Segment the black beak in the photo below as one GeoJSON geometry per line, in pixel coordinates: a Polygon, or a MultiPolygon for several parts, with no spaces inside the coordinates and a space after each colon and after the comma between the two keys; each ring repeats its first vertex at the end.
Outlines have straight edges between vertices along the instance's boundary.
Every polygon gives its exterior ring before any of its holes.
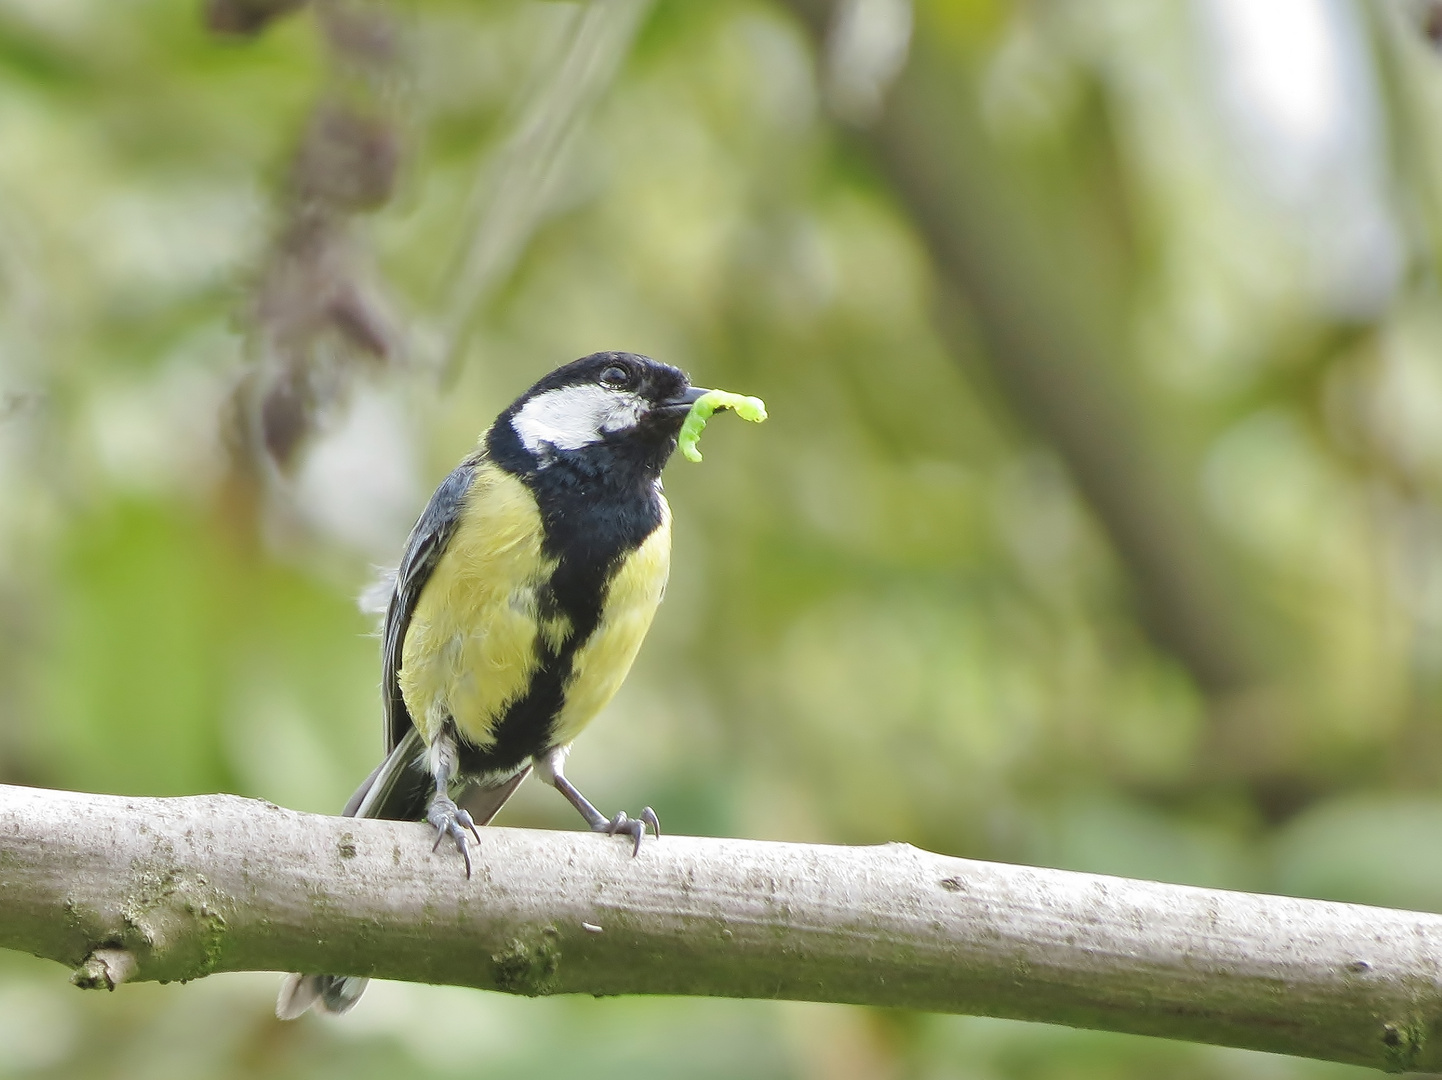
{"type": "Polygon", "coordinates": [[[669,413],[681,414],[689,411],[692,405],[703,396],[711,391],[705,388],[690,386],[679,394],[666,399],[660,403],[660,408],[669,413]]]}

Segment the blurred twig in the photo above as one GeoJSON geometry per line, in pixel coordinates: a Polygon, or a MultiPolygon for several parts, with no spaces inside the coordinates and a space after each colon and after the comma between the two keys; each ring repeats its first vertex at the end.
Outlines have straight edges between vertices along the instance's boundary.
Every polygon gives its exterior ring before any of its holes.
{"type": "Polygon", "coordinates": [[[46,398],[42,392],[33,390],[12,390],[8,391],[0,391],[0,423],[33,414],[43,407],[46,398]]]}
{"type": "Polygon", "coordinates": [[[1399,208],[1410,220],[1413,235],[1421,238],[1420,254],[1435,276],[1442,265],[1442,149],[1438,146],[1436,115],[1440,98],[1436,91],[1439,39],[1442,32],[1442,5],[1430,1],[1415,8],[1383,4],[1362,5],[1377,59],[1376,67],[1387,113],[1393,171],[1399,187],[1399,208]]]}
{"type": "Polygon", "coordinates": [[[401,155],[402,134],[386,100],[399,49],[395,24],[384,7],[359,0],[319,0],[311,5],[328,49],[331,74],[296,149],[282,202],[277,236],[257,282],[249,316],[256,365],[231,406],[229,438],[240,469],[254,469],[264,456],[283,468],[289,466],[329,404],[344,397],[357,362],[384,363],[398,356],[401,333],[384,301],[382,289],[355,234],[355,218],[388,202],[394,189],[401,155]]]}
{"type": "Polygon", "coordinates": [[[307,0],[207,0],[204,11],[205,22],[213,32],[246,36],[258,35],[271,22],[303,6],[307,0]]]}
{"type": "MultiPolygon", "coordinates": [[[[1195,503],[1195,480],[1171,468],[1144,430],[1111,361],[1126,347],[1086,305],[1085,291],[1067,277],[1056,236],[1044,235],[1017,195],[1017,184],[984,133],[974,110],[977,94],[970,74],[922,23],[913,37],[908,58],[872,122],[856,131],[914,222],[933,259],[939,279],[940,327],[960,357],[975,352],[971,332],[980,334],[990,374],[1011,408],[1057,450],[1112,541],[1133,582],[1144,620],[1155,637],[1185,664],[1199,684],[1214,697],[1237,693],[1262,680],[1255,628],[1195,503]]],[[[790,0],[788,6],[804,19],[820,43],[826,42],[834,7],[823,0],[790,0]]]]}
{"type": "Polygon", "coordinates": [[[554,189],[558,167],[575,134],[614,79],[653,0],[606,0],[589,3],[574,19],[564,51],[543,85],[525,101],[511,134],[480,180],[473,226],[448,281],[438,332],[442,381],[453,380],[459,368],[468,333],[490,297],[514,267],[531,235],[541,222],[554,189]]]}
{"type": "Polygon", "coordinates": [[[110,988],[125,980],[186,980],[221,971],[269,969],[343,972],[522,993],[675,994],[833,1001],[1012,1017],[1246,1047],[1402,1071],[1442,1066],[1442,916],[1170,885],[948,858],[901,844],[855,848],[680,837],[648,842],[634,859],[626,841],[591,834],[482,829],[477,873],[468,881],[453,850],[433,852],[425,825],[305,815],[229,795],[147,800],[0,786],[0,944],[71,965],[81,986],[110,988]]]}

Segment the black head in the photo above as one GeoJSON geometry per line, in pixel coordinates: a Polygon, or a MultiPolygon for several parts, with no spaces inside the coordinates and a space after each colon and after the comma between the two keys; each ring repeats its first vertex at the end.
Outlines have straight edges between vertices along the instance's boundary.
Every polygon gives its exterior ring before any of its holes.
{"type": "Polygon", "coordinates": [[[691,406],[706,390],[692,387],[683,371],[638,354],[602,351],[560,367],[536,383],[499,416],[487,437],[487,449],[498,463],[517,472],[541,471],[563,463],[590,473],[612,470],[654,478],[676,447],[677,434],[691,406]]]}

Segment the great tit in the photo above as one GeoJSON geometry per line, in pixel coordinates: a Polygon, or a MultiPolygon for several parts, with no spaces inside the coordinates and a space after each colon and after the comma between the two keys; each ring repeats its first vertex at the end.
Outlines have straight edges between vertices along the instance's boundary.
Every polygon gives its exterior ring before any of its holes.
{"type": "MultiPolygon", "coordinates": [[[[570,801],[594,831],[627,835],[638,852],[647,825],[659,837],[659,822],[649,806],[635,820],[622,811],[607,819],[567,780],[562,769],[572,741],[614,695],[630,668],[665,590],[670,558],[670,511],[659,481],[686,415],[705,390],[691,386],[682,370],[637,354],[602,351],[560,367],[535,384],[499,415],[471,454],[440,484],[409,535],[384,620],[382,686],[387,756],[354,794],[343,811],[348,816],[427,821],[437,830],[435,848],[449,837],[472,870],[467,834],[489,822],[532,769],[570,801]]],[[[352,976],[290,975],[281,991],[276,1014],[288,1020],[316,1005],[338,1014],[354,1006],[368,980],[352,976]]]]}

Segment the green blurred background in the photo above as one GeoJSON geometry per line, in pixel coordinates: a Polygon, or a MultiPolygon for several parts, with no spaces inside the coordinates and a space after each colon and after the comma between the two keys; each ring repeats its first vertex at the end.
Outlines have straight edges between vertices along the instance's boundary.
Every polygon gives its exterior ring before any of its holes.
{"type": "MultiPolygon", "coordinates": [[[[1442,78],[1433,5],[1332,0],[994,0],[395,2],[0,0],[0,781],[152,795],[231,791],[321,813],[336,810],[380,753],[377,640],[356,599],[397,552],[428,493],[502,406],[549,367],[599,348],[638,350],[684,366],[698,382],[765,397],[773,419],[760,429],[722,419],[707,430],[705,464],[670,467],[676,531],[672,588],[630,681],[574,753],[571,775],[608,811],[654,804],[669,831],[850,844],[903,840],[949,854],[1442,911],[1442,78]]],[[[451,988],[378,984],[347,1019],[272,1020],[276,976],[256,974],[82,995],[55,964],[0,954],[0,1077],[334,1077],[1262,1078],[1362,1075],[1359,1069],[1017,1023],[788,1003],[668,1000],[522,1000],[451,988]]],[[[566,804],[533,783],[503,813],[501,824],[574,829],[566,804]]]]}

